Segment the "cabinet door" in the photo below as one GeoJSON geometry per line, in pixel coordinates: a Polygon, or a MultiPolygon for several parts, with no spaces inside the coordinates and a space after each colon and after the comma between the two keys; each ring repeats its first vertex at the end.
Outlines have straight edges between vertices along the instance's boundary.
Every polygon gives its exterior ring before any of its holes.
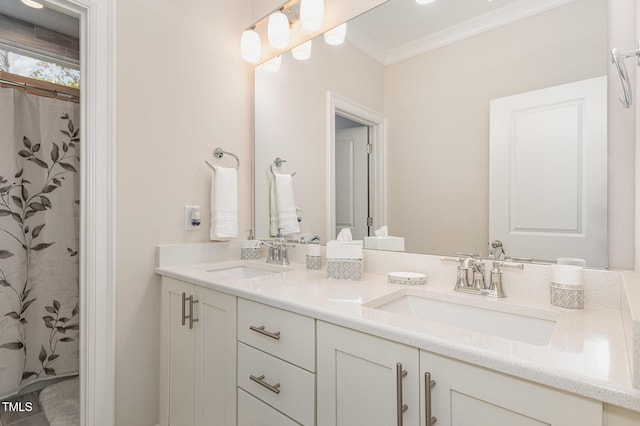
{"type": "Polygon", "coordinates": [[[431,403],[432,417],[437,417],[437,426],[494,426],[498,425],[521,426],[547,425],[558,426],[572,425],[589,426],[602,426],[602,406],[599,402],[493,371],[427,352],[421,351],[420,359],[421,375],[421,400],[425,402],[422,408],[421,418],[426,419],[425,410],[430,398],[426,398],[425,373],[429,372],[436,383],[431,389],[431,403]]]}
{"type": "Polygon", "coordinates": [[[194,388],[195,366],[195,329],[190,329],[188,321],[183,325],[184,309],[188,309],[188,303],[184,303],[183,292],[187,297],[194,294],[194,286],[169,278],[163,277],[162,281],[161,310],[161,350],[160,355],[161,361],[160,384],[160,426],[194,426],[195,398],[194,388]]]}
{"type": "Polygon", "coordinates": [[[317,359],[318,425],[352,426],[356,425],[379,426],[402,425],[419,425],[419,355],[417,349],[351,330],[318,321],[317,326],[317,359]],[[400,382],[400,393],[397,388],[398,378],[400,382]],[[403,411],[402,406],[406,404],[407,408],[403,411]],[[400,409],[400,419],[398,419],[398,409],[400,409]],[[404,377],[401,371],[406,371],[404,377]]]}
{"type": "Polygon", "coordinates": [[[195,364],[196,368],[195,383],[195,395],[196,401],[195,426],[231,426],[236,424],[236,297],[208,289],[197,287],[197,294],[198,302],[194,310],[197,321],[193,324],[196,331],[195,352],[195,364]]]}

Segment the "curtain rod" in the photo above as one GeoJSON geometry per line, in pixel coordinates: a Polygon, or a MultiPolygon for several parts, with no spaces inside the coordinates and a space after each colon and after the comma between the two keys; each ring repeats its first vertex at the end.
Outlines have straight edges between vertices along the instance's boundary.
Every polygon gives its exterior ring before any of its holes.
{"type": "Polygon", "coordinates": [[[53,89],[46,88],[38,86],[33,84],[11,81],[0,77],[0,85],[10,85],[19,88],[38,91],[51,94],[55,97],[59,96],[64,98],[75,102],[79,102],[79,96],[73,94],[67,93],[53,89]]]}

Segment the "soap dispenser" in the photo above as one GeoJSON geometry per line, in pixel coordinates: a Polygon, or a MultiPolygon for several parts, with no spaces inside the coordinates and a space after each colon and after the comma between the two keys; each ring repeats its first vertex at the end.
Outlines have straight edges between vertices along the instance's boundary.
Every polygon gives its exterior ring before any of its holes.
{"type": "Polygon", "coordinates": [[[247,240],[242,240],[241,245],[241,260],[256,260],[260,259],[261,255],[260,240],[255,240],[252,229],[248,229],[249,234],[247,240]]]}

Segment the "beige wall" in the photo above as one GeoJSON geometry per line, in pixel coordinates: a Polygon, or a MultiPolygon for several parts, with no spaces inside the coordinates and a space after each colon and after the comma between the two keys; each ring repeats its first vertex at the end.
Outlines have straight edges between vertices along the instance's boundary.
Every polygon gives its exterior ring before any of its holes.
{"type": "Polygon", "coordinates": [[[240,230],[251,228],[252,194],[251,184],[252,70],[239,57],[239,39],[241,31],[250,19],[250,1],[226,0],[207,1],[189,0],[122,0],[117,2],[117,288],[116,421],[121,426],[151,426],[158,422],[159,324],[160,280],[153,272],[155,247],[159,244],[207,241],[210,197],[210,171],[203,161],[212,158],[212,150],[218,146],[237,154],[244,165],[240,170],[240,230]],[[203,228],[196,231],[183,231],[183,207],[188,203],[202,206],[203,228]]]}
{"type": "MultiPolygon", "coordinates": [[[[488,205],[489,103],[492,99],[607,74],[607,58],[594,55],[595,51],[607,52],[607,25],[602,17],[607,15],[607,0],[583,0],[546,12],[389,66],[385,69],[385,113],[388,119],[388,170],[389,202],[388,225],[395,235],[425,235],[419,240],[407,238],[406,251],[447,254],[458,251],[486,253],[488,237],[488,205]]],[[[624,244],[633,244],[628,237],[624,244]]],[[[624,207],[630,207],[627,199],[624,207]]]]}
{"type": "Polygon", "coordinates": [[[301,232],[318,234],[325,243],[327,239],[327,167],[328,161],[326,137],[327,133],[327,90],[333,91],[371,109],[382,112],[383,104],[383,67],[361,51],[348,43],[338,46],[328,46],[320,36],[313,41],[312,54],[308,61],[296,61],[288,52],[282,55],[282,68],[276,72],[261,70],[256,72],[256,95],[255,99],[256,117],[255,131],[256,149],[256,234],[259,238],[268,236],[268,172],[270,164],[277,156],[287,160],[281,171],[295,172],[294,185],[296,203],[302,210],[301,232]]]}

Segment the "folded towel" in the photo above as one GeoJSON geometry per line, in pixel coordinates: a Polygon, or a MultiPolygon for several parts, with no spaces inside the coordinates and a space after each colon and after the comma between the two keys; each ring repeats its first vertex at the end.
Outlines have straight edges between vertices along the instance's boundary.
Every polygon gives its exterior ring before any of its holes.
{"type": "Polygon", "coordinates": [[[238,195],[237,170],[234,168],[216,167],[212,176],[211,209],[211,221],[210,238],[214,240],[238,237],[238,195]]]}
{"type": "Polygon", "coordinates": [[[282,174],[276,173],[271,185],[270,198],[270,232],[272,236],[278,235],[278,229],[280,229],[282,235],[286,235],[300,232],[294,197],[292,176],[287,174],[282,174]]]}

